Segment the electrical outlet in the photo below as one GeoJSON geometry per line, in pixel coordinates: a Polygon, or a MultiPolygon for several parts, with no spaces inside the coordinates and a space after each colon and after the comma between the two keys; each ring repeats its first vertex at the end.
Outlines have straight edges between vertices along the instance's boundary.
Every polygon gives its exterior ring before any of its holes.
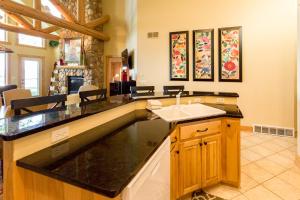
{"type": "Polygon", "coordinates": [[[66,127],[62,128],[58,130],[52,132],[51,137],[52,143],[56,143],[64,139],[69,137],[69,127],[66,127]]]}
{"type": "Polygon", "coordinates": [[[224,102],[224,98],[217,98],[217,103],[219,103],[223,104],[224,102]]]}

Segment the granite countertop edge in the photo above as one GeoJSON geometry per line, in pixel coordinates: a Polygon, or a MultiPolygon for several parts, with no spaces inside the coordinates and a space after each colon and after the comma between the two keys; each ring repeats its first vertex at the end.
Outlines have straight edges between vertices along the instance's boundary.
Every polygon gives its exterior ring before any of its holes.
{"type": "MultiPolygon", "coordinates": [[[[118,107],[126,105],[133,102],[143,100],[147,100],[147,98],[143,97],[143,99],[122,99],[122,102],[114,103],[106,103],[108,104],[101,107],[101,106],[96,110],[89,111],[85,113],[82,113],[76,116],[75,116],[51,123],[44,125],[39,125],[30,129],[31,128],[27,128],[27,130],[19,131],[8,131],[4,134],[0,134],[0,138],[1,138],[5,141],[11,141],[15,140],[46,130],[54,127],[72,122],[77,120],[107,111],[118,107]]],[[[243,116],[240,110],[239,109],[239,113],[231,114],[232,113],[227,113],[222,117],[243,118],[243,116]]],[[[171,98],[174,96],[169,96],[171,97],[159,97],[157,98],[153,97],[149,97],[149,99],[156,99],[171,98]]],[[[24,118],[10,118],[11,121],[19,121],[23,119],[24,118]]],[[[34,116],[40,114],[48,114],[46,113],[38,113],[36,114],[31,116],[34,116]]],[[[232,93],[234,94],[239,95],[236,93],[232,93]]],[[[79,109],[81,108],[77,108],[75,109],[79,109]]],[[[29,116],[25,116],[23,117],[27,117],[29,116]]]]}

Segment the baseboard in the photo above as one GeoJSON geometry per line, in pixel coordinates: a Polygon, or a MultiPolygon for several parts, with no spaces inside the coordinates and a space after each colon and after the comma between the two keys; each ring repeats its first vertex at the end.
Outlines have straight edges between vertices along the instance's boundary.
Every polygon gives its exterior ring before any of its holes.
{"type": "Polygon", "coordinates": [[[241,131],[252,132],[253,132],[253,127],[251,126],[241,126],[240,129],[241,131]]]}

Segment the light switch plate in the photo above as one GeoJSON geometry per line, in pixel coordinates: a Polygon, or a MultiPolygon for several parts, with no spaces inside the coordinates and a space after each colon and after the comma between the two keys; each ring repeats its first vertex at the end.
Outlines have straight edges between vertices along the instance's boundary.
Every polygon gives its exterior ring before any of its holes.
{"type": "Polygon", "coordinates": [[[51,137],[51,139],[52,143],[56,143],[63,140],[64,139],[69,137],[69,127],[65,127],[63,128],[62,128],[52,132],[51,137]]]}

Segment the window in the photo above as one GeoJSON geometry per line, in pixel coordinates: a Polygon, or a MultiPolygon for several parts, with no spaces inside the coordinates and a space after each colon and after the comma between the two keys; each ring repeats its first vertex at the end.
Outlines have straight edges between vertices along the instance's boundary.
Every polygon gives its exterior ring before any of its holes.
{"type": "Polygon", "coordinates": [[[40,95],[41,83],[41,79],[40,78],[41,74],[40,74],[42,66],[42,60],[39,58],[35,58],[23,57],[21,58],[22,64],[22,78],[21,80],[22,88],[29,89],[30,89],[33,96],[38,96],[40,95]]]}
{"type": "Polygon", "coordinates": [[[4,86],[6,83],[6,71],[7,61],[6,56],[7,58],[6,54],[2,53],[0,53],[0,86],[4,86]]]}
{"type": "Polygon", "coordinates": [[[23,34],[18,34],[18,43],[22,45],[26,45],[30,46],[43,48],[44,46],[44,39],[43,39],[39,37],[32,36],[23,34]]]}
{"type": "Polygon", "coordinates": [[[44,12],[49,13],[50,13],[54,16],[60,18],[62,18],[62,15],[61,14],[55,6],[48,0],[42,0],[41,3],[42,4],[44,9],[45,9],[44,12]]]}
{"type": "MultiPolygon", "coordinates": [[[[0,41],[7,41],[7,32],[2,29],[0,29],[0,41]]],[[[0,21],[1,23],[5,23],[6,19],[5,13],[1,10],[0,11],[0,21]]]]}

